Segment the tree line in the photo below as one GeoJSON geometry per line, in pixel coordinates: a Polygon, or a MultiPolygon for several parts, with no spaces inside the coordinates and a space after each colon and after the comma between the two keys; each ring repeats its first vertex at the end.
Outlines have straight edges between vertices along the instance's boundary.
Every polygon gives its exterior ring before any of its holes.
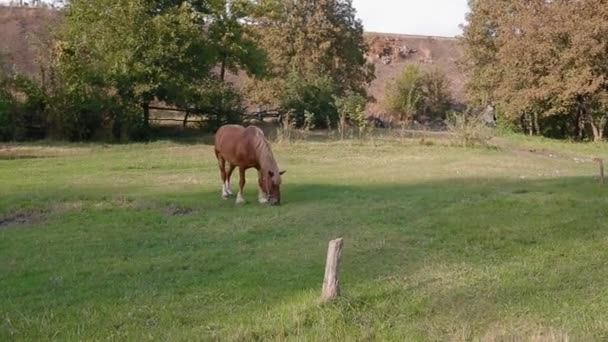
{"type": "MultiPolygon", "coordinates": [[[[159,101],[205,117],[205,129],[213,131],[221,124],[239,121],[247,104],[288,113],[293,126],[309,128],[344,127],[348,122],[362,130],[367,125],[365,107],[369,99],[365,89],[374,78],[374,66],[364,58],[368,48],[363,33],[363,26],[349,0],[74,0],[62,7],[60,21],[38,45],[40,76],[36,79],[14,74],[0,63],[0,140],[10,140],[44,136],[73,140],[90,140],[101,130],[109,130],[114,139],[146,139],[149,134],[150,104],[159,101]],[[226,81],[226,74],[240,71],[249,75],[239,90],[226,81]]],[[[400,122],[443,120],[462,115],[461,125],[480,121],[466,119],[483,108],[493,107],[499,127],[503,129],[558,138],[603,140],[608,124],[608,6],[604,0],[503,0],[495,1],[469,0],[470,9],[461,39],[465,57],[460,61],[467,75],[465,112],[450,114],[454,103],[447,76],[439,69],[424,71],[411,63],[386,87],[384,108],[400,122]]]]}
{"type": "Polygon", "coordinates": [[[41,135],[74,140],[91,140],[100,129],[110,129],[115,139],[145,137],[148,132],[150,104],[156,101],[191,110],[192,114],[205,115],[208,119],[207,129],[213,130],[221,124],[238,121],[246,101],[270,108],[279,108],[292,111],[298,125],[302,126],[307,112],[318,127],[337,124],[338,118],[336,100],[356,96],[366,96],[365,87],[374,77],[373,66],[366,62],[363,29],[350,0],[186,0],[71,0],[61,11],[62,20],[39,46],[40,77],[36,80],[13,74],[4,67],[0,73],[0,139],[23,139],[32,134],[32,127],[37,127],[41,135]],[[226,72],[245,71],[249,77],[243,89],[236,89],[226,81],[226,72]]]}
{"type": "Polygon", "coordinates": [[[468,72],[467,99],[469,105],[485,106],[490,105],[495,107],[498,120],[505,127],[529,134],[563,138],[602,140],[606,131],[608,104],[608,3],[604,0],[507,0],[493,1],[469,0],[470,9],[462,38],[464,44],[465,54],[464,64],[468,72]]]}

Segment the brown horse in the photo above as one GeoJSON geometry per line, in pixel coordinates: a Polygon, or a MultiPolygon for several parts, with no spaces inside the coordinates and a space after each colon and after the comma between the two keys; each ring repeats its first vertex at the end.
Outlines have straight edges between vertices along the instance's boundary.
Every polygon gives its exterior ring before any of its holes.
{"type": "Polygon", "coordinates": [[[222,196],[225,200],[232,195],[230,188],[230,178],[234,169],[238,166],[240,175],[239,190],[236,200],[237,205],[244,202],[245,171],[250,168],[255,168],[258,172],[258,199],[260,203],[280,204],[281,196],[280,190],[281,178],[285,171],[280,171],[275,160],[269,144],[261,129],[254,126],[245,127],[238,125],[223,125],[217,132],[215,136],[215,154],[218,161],[222,183],[222,196]],[[230,164],[227,172],[226,163],[230,164]]]}

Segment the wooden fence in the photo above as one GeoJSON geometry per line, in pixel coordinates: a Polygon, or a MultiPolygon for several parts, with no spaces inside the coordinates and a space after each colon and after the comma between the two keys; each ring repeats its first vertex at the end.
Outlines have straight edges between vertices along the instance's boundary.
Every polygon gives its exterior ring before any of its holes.
{"type": "MultiPolygon", "coordinates": [[[[184,118],[182,119],[162,117],[158,117],[150,118],[150,121],[171,122],[182,122],[182,126],[186,127],[188,123],[203,123],[209,120],[211,109],[192,108],[188,109],[171,107],[153,106],[149,106],[149,110],[154,110],[184,113],[184,118]],[[195,114],[201,118],[198,120],[190,120],[190,115],[195,114]]],[[[275,118],[280,120],[282,117],[282,113],[278,110],[266,110],[264,111],[250,112],[244,114],[244,118],[263,120],[267,118],[275,118]]]]}

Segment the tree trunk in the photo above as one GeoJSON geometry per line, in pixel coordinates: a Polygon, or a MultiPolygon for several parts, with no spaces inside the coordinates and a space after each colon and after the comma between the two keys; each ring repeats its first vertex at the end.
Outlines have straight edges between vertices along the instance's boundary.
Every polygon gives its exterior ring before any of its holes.
{"type": "Polygon", "coordinates": [[[122,130],[122,122],[118,116],[116,115],[114,115],[114,119],[112,127],[112,133],[113,137],[116,141],[120,141],[121,140],[122,130]]]}
{"type": "Polygon", "coordinates": [[[529,136],[533,136],[534,134],[534,129],[533,122],[532,118],[530,114],[526,114],[526,123],[529,136]]]}
{"type": "Polygon", "coordinates": [[[220,73],[220,78],[223,83],[225,79],[225,71],[226,67],[227,57],[225,53],[223,53],[222,56],[221,68],[220,73]]]}
{"type": "Polygon", "coordinates": [[[608,121],[608,116],[604,116],[598,119],[595,119],[591,117],[588,119],[590,126],[591,126],[594,138],[594,142],[599,142],[603,140],[603,136],[606,124],[608,121]]]}
{"type": "Polygon", "coordinates": [[[576,111],[574,126],[574,133],[575,139],[580,140],[578,141],[582,140],[582,133],[580,121],[581,121],[581,112],[578,108],[576,111]]]}
{"type": "Polygon", "coordinates": [[[539,122],[538,113],[535,112],[533,115],[533,128],[534,130],[536,135],[540,135],[540,127],[539,122]]]}
{"type": "Polygon", "coordinates": [[[148,102],[144,102],[142,105],[143,112],[144,126],[145,128],[149,127],[149,104],[148,102]]]}
{"type": "Polygon", "coordinates": [[[600,130],[599,130],[597,125],[591,119],[590,123],[590,127],[591,126],[594,138],[594,142],[598,142],[601,141],[600,130]]]}

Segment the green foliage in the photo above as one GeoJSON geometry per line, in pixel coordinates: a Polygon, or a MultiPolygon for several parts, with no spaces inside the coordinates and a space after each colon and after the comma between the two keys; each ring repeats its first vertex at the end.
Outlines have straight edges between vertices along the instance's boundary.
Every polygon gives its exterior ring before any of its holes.
{"type": "Polygon", "coordinates": [[[197,114],[203,114],[209,119],[203,127],[208,131],[215,132],[221,125],[230,124],[241,123],[242,116],[245,110],[244,108],[242,95],[232,87],[226,84],[209,81],[198,88],[198,92],[189,106],[189,108],[195,108],[202,109],[203,113],[194,113],[197,114]]]}
{"type": "Polygon", "coordinates": [[[397,115],[400,121],[411,121],[422,106],[423,94],[423,75],[417,66],[411,64],[406,66],[393,82],[387,83],[386,90],[386,103],[387,109],[391,111],[397,115]]]}
{"type": "Polygon", "coordinates": [[[36,83],[25,77],[18,75],[8,77],[0,77],[0,140],[25,140],[31,138],[40,138],[44,132],[41,132],[46,119],[45,114],[46,98],[40,87],[36,83]]]}
{"type": "Polygon", "coordinates": [[[225,75],[226,69],[236,74],[239,70],[243,70],[251,76],[259,77],[265,73],[266,65],[266,54],[264,50],[259,47],[256,41],[257,37],[254,31],[247,26],[243,25],[241,21],[252,14],[254,4],[247,0],[222,0],[220,1],[212,1],[210,13],[205,17],[209,18],[209,25],[208,32],[210,43],[217,52],[217,58],[220,65],[220,77],[221,81],[225,81],[225,75]]]}
{"type": "Polygon", "coordinates": [[[411,121],[419,115],[425,115],[429,118],[436,118],[440,119],[444,118],[451,102],[450,84],[448,79],[444,72],[439,69],[434,69],[430,71],[426,72],[421,71],[419,67],[413,64],[409,64],[402,71],[393,82],[386,83],[386,104],[387,109],[395,114],[400,121],[411,121]]]}
{"type": "Polygon", "coordinates": [[[264,0],[258,2],[253,17],[254,27],[262,47],[266,50],[268,58],[268,80],[251,82],[248,88],[254,102],[258,104],[280,107],[285,111],[293,108],[297,126],[303,125],[303,114],[305,109],[315,115],[314,126],[326,127],[328,119],[334,125],[338,119],[332,101],[333,95],[342,96],[349,92],[365,94],[365,87],[374,77],[373,65],[367,63],[364,57],[367,48],[363,36],[363,26],[355,15],[355,11],[350,0],[297,1],[284,0],[264,0]]]}
{"type": "Polygon", "coordinates": [[[348,124],[354,125],[358,130],[359,139],[361,138],[366,129],[369,128],[369,122],[367,118],[365,110],[367,101],[364,97],[358,94],[350,94],[344,97],[335,97],[335,103],[337,108],[339,119],[338,127],[341,139],[344,139],[346,129],[348,124]]]}
{"type": "Polygon", "coordinates": [[[15,138],[14,134],[16,129],[16,124],[15,126],[13,117],[14,104],[14,100],[7,88],[4,81],[0,85],[0,141],[11,140],[15,138]]]}
{"type": "Polygon", "coordinates": [[[314,117],[309,119],[309,123],[315,127],[320,128],[324,127],[329,122],[333,125],[336,123],[338,118],[336,108],[333,101],[333,97],[336,92],[336,86],[328,75],[315,76],[307,78],[296,72],[292,72],[286,80],[284,92],[281,99],[280,107],[293,112],[293,119],[296,127],[303,127],[306,120],[305,113],[307,112],[314,117]]]}
{"type": "Polygon", "coordinates": [[[108,114],[112,109],[111,99],[100,89],[89,84],[79,83],[80,84],[58,88],[49,96],[47,112],[48,119],[47,123],[50,134],[54,137],[64,138],[73,141],[89,140],[93,137],[97,130],[101,128],[108,118],[108,114]]]}
{"type": "Polygon", "coordinates": [[[135,108],[155,100],[163,101],[168,104],[181,104],[185,102],[184,94],[189,94],[193,85],[202,82],[207,78],[215,56],[215,52],[203,31],[203,14],[197,10],[198,7],[188,2],[179,3],[147,1],[142,0],[130,1],[96,0],[94,5],[85,0],[77,0],[70,3],[66,17],[57,36],[58,47],[53,64],[62,83],[58,85],[62,94],[58,100],[60,104],[67,104],[72,97],[90,100],[90,103],[79,103],[66,109],[74,110],[65,121],[64,126],[78,127],[79,135],[89,137],[93,128],[104,120],[100,115],[107,110],[108,103],[119,103],[124,107],[135,108]]]}
{"type": "Polygon", "coordinates": [[[430,118],[443,119],[450,108],[452,98],[450,88],[450,81],[442,70],[438,68],[435,68],[430,71],[425,73],[422,78],[422,94],[421,113],[430,118]]]}

